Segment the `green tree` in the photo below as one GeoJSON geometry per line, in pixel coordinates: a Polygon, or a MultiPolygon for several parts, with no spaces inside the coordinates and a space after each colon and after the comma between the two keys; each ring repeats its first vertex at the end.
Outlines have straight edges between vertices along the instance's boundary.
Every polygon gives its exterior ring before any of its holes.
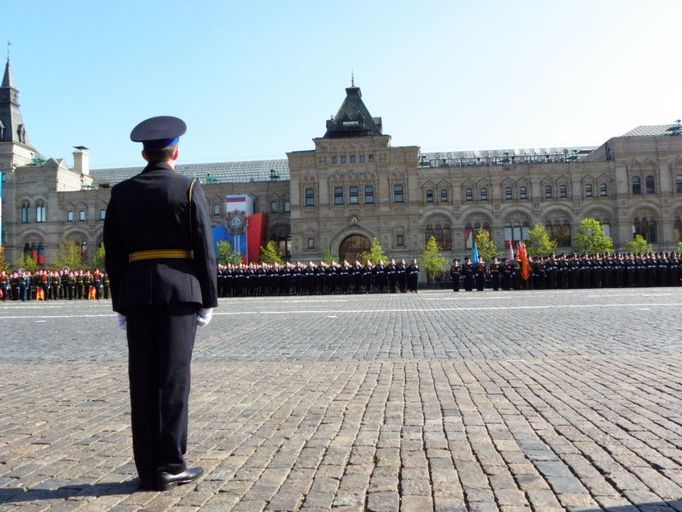
{"type": "Polygon", "coordinates": [[[76,269],[82,267],[83,263],[82,259],[81,246],[73,240],[67,240],[59,245],[58,253],[52,264],[58,268],[68,267],[72,269],[76,269]]]}
{"type": "Polygon", "coordinates": [[[271,240],[265,246],[261,246],[260,251],[260,258],[262,262],[270,264],[274,264],[275,263],[280,264],[284,263],[280,253],[276,242],[271,240]]]}
{"type": "Polygon", "coordinates": [[[97,247],[95,255],[92,261],[92,267],[94,268],[103,269],[105,265],[105,248],[103,242],[97,247]]]}
{"type": "Polygon", "coordinates": [[[682,241],[680,241],[677,243],[676,250],[678,252],[682,252],[682,241]]]}
{"type": "Polygon", "coordinates": [[[217,247],[217,259],[218,263],[223,264],[237,264],[241,263],[242,259],[240,254],[233,250],[232,245],[227,241],[223,240],[218,242],[217,247]]]}
{"type": "Polygon", "coordinates": [[[598,220],[588,217],[581,221],[580,226],[576,232],[573,245],[575,252],[582,253],[613,253],[613,240],[604,233],[602,225],[598,220]]]}
{"type": "Polygon", "coordinates": [[[447,261],[441,252],[437,243],[435,237],[431,236],[426,245],[425,249],[420,258],[422,268],[426,271],[427,279],[430,280],[437,274],[446,270],[446,265],[447,261]]]}
{"type": "Polygon", "coordinates": [[[378,239],[374,237],[371,242],[370,250],[362,253],[360,256],[360,261],[364,264],[370,261],[374,264],[376,264],[380,261],[387,262],[388,258],[383,249],[378,239]]]}
{"type": "Polygon", "coordinates": [[[28,271],[33,272],[37,271],[38,266],[37,262],[29,255],[22,255],[17,263],[17,268],[22,268],[28,271]]]}
{"type": "Polygon", "coordinates": [[[323,260],[325,264],[331,265],[335,260],[334,254],[332,253],[331,249],[327,249],[325,253],[324,252],[323,260]]]}
{"type": "Polygon", "coordinates": [[[652,252],[653,247],[644,237],[639,234],[637,234],[634,239],[624,244],[624,248],[629,252],[633,254],[645,253],[652,252]]]}
{"type": "Polygon", "coordinates": [[[491,238],[487,229],[481,229],[476,233],[475,240],[478,250],[479,257],[483,259],[486,262],[490,261],[494,258],[499,256],[500,252],[491,238]]]}
{"type": "Polygon", "coordinates": [[[557,246],[557,242],[551,239],[544,226],[540,224],[536,224],[529,232],[529,238],[527,242],[527,251],[530,256],[547,257],[555,251],[557,246]]]}
{"type": "Polygon", "coordinates": [[[9,270],[9,266],[5,258],[4,248],[0,246],[0,271],[6,270],[5,271],[9,270]]]}

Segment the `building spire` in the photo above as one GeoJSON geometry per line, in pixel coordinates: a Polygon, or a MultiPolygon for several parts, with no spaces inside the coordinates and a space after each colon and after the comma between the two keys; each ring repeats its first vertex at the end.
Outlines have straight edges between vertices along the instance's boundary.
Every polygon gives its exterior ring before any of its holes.
{"type": "Polygon", "coordinates": [[[354,80],[354,73],[352,68],[351,75],[351,87],[355,87],[354,80]]]}
{"type": "Polygon", "coordinates": [[[7,43],[7,60],[9,63],[10,59],[10,53],[11,41],[8,40],[7,43]]]}
{"type": "Polygon", "coordinates": [[[32,148],[21,113],[18,96],[19,92],[16,87],[11,64],[9,57],[9,48],[11,44],[8,40],[8,57],[5,68],[2,82],[0,86],[0,142],[8,142],[22,145],[29,148],[32,148]]]}

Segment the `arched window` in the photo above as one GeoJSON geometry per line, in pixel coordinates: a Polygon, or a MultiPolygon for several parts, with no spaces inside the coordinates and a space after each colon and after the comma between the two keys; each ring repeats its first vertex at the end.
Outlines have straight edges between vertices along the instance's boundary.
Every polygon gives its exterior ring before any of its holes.
{"type": "Polygon", "coordinates": [[[30,221],[30,203],[27,201],[23,201],[21,205],[21,222],[24,223],[29,223],[30,221]]]}
{"type": "Polygon", "coordinates": [[[509,241],[516,242],[528,240],[528,235],[530,227],[528,222],[523,222],[516,221],[512,222],[506,222],[504,231],[505,235],[505,241],[509,241]]]}
{"type": "Polygon", "coordinates": [[[606,183],[601,183],[600,186],[600,197],[606,197],[608,194],[608,187],[606,183]]]}
{"type": "Polygon", "coordinates": [[[478,222],[470,223],[465,224],[464,232],[465,248],[468,249],[473,249],[473,245],[475,238],[476,234],[479,230],[483,229],[487,230],[492,240],[492,234],[490,226],[488,223],[483,223],[482,225],[478,222]]]}
{"type": "Polygon", "coordinates": [[[609,219],[605,219],[601,221],[602,228],[603,234],[609,237],[611,236],[611,228],[609,219]]]}
{"type": "Polygon", "coordinates": [[[441,250],[452,250],[452,232],[449,224],[441,224],[439,223],[434,225],[428,224],[425,229],[425,244],[428,243],[429,239],[433,236],[441,250]]]}
{"type": "Polygon", "coordinates": [[[646,186],[646,194],[655,194],[655,180],[653,176],[650,175],[646,177],[646,182],[645,180],[646,186]]]}
{"type": "Polygon", "coordinates": [[[570,247],[572,242],[571,231],[571,226],[568,220],[558,220],[550,221],[546,221],[545,228],[550,238],[556,241],[559,247],[570,247]]]}
{"type": "Polygon", "coordinates": [[[657,222],[654,218],[640,217],[633,220],[632,230],[633,232],[633,239],[636,235],[640,235],[650,243],[657,243],[657,222]]]}
{"type": "Polygon", "coordinates": [[[633,176],[631,180],[632,188],[632,193],[633,195],[637,195],[641,194],[641,178],[638,176],[633,176]]]}
{"type": "Polygon", "coordinates": [[[44,203],[44,201],[40,200],[36,202],[36,222],[39,223],[44,223],[46,220],[46,207],[44,203]]]}
{"type": "Polygon", "coordinates": [[[586,184],[585,187],[585,197],[590,198],[593,196],[593,188],[592,184],[586,184]]]}
{"type": "Polygon", "coordinates": [[[473,201],[473,190],[470,188],[466,188],[465,191],[465,201],[473,201]]]}

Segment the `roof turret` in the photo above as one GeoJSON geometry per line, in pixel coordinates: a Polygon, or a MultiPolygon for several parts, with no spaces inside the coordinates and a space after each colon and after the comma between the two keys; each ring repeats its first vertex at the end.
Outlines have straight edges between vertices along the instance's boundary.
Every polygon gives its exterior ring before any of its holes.
{"type": "Polygon", "coordinates": [[[373,118],[362,101],[361,89],[353,84],[351,87],[346,88],[346,97],[338,111],[326,124],[327,130],[323,138],[343,138],[367,136],[382,135],[382,123],[381,118],[373,118]]]}

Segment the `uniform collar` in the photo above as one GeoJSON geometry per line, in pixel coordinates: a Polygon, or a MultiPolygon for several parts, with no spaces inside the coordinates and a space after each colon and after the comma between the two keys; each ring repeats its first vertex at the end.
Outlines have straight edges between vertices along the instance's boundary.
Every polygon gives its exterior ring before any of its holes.
{"type": "Polygon", "coordinates": [[[144,168],[142,172],[146,172],[160,170],[167,170],[174,171],[173,167],[169,164],[165,162],[151,162],[153,163],[148,163],[148,165],[144,168]]]}

